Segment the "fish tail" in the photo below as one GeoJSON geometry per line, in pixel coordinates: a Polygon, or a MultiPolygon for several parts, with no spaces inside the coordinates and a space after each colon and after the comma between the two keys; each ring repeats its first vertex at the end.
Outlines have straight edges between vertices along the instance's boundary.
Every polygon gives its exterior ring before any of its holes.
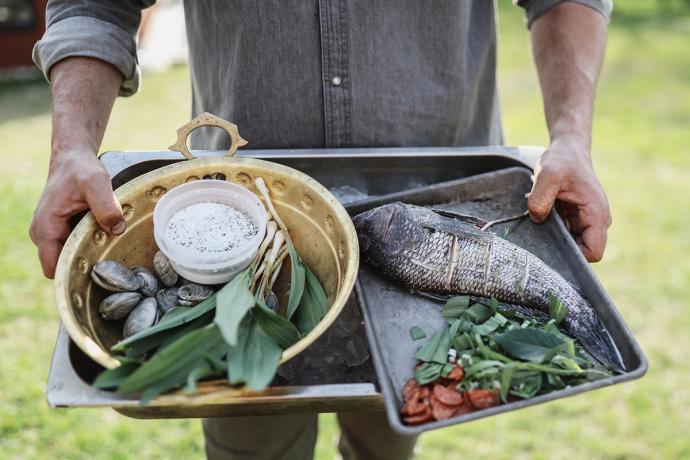
{"type": "Polygon", "coordinates": [[[593,356],[603,364],[610,367],[618,372],[625,372],[625,367],[622,358],[611,336],[598,316],[595,316],[595,326],[591,328],[586,335],[578,337],[578,339],[584,348],[593,356]]]}

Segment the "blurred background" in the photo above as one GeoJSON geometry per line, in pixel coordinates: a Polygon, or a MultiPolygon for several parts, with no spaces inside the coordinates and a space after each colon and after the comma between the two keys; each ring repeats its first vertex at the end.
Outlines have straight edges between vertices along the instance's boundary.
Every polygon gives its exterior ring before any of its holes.
{"type": "MultiPolygon", "coordinates": [[[[593,150],[594,164],[610,199],[613,217],[606,257],[593,267],[651,361],[649,373],[641,380],[423,435],[418,448],[419,459],[458,458],[600,458],[611,459],[690,458],[690,359],[690,302],[686,290],[690,282],[690,38],[690,0],[617,1],[610,26],[609,44],[596,104],[593,150]]],[[[42,33],[44,0],[0,0],[0,195],[0,458],[42,459],[203,458],[203,438],[198,420],[133,421],[110,410],[49,410],[44,399],[48,369],[59,322],[53,302],[52,283],[42,277],[35,250],[28,237],[28,226],[46,177],[50,148],[50,90],[30,62],[30,49],[42,33]]],[[[172,142],[175,130],[189,119],[191,96],[180,2],[168,1],[146,12],[140,39],[144,80],[140,94],[116,102],[101,150],[164,149],[172,142]]],[[[528,37],[519,8],[500,0],[499,79],[506,144],[546,145],[548,139],[543,119],[539,89],[528,46],[528,37]]],[[[317,459],[336,459],[337,424],[332,414],[320,418],[317,459]]]]}

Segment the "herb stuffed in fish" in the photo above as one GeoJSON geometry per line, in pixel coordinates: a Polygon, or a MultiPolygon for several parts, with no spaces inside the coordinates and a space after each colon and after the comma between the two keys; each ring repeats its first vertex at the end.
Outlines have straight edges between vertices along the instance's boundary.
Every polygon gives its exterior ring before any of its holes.
{"type": "Polygon", "coordinates": [[[472,217],[449,218],[429,209],[401,203],[393,203],[378,207],[357,216],[353,219],[358,234],[363,260],[375,268],[383,276],[411,290],[436,294],[469,294],[486,298],[493,297],[503,302],[524,306],[543,312],[549,312],[549,294],[556,297],[568,307],[568,313],[562,324],[566,332],[573,336],[593,355],[603,363],[621,370],[623,365],[617,350],[597,313],[579,291],[554,270],[533,254],[491,232],[480,230],[484,222],[472,217]]]}

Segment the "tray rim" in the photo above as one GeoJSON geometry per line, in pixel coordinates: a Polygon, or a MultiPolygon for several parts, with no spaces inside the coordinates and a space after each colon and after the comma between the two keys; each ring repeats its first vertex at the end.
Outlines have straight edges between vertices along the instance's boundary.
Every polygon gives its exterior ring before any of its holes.
{"type": "MultiPolygon", "coordinates": [[[[372,328],[373,320],[366,306],[366,294],[358,275],[355,285],[355,291],[364,319],[365,332],[370,345],[370,353],[374,362],[374,366],[390,425],[397,433],[405,435],[416,435],[435,429],[458,425],[483,418],[556,400],[574,396],[597,389],[641,378],[648,371],[648,360],[644,352],[616,307],[607,295],[608,305],[604,305],[612,316],[612,321],[629,337],[633,352],[639,360],[639,365],[627,372],[607,378],[555,391],[524,400],[520,400],[469,413],[455,418],[413,426],[404,425],[401,420],[396,401],[395,390],[386,372],[380,344],[372,328]]],[[[596,289],[606,293],[600,281],[576,245],[559,214],[554,212],[549,219],[554,219],[558,232],[565,236],[566,243],[584,266],[596,289]]],[[[533,169],[527,165],[502,169],[506,171],[513,169],[521,169],[531,174],[533,169]]],[[[370,199],[384,203],[386,196],[397,195],[400,191],[370,199]]],[[[348,209],[354,205],[363,206],[364,200],[344,206],[348,209]]],[[[450,184],[457,181],[446,181],[445,185],[450,184]]],[[[444,183],[433,184],[438,186],[444,183]]]]}

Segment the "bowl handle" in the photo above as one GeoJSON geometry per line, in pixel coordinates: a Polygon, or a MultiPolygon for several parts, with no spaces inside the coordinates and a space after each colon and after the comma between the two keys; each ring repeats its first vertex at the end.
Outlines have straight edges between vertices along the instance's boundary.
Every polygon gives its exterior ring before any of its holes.
{"type": "Polygon", "coordinates": [[[177,141],[169,147],[169,150],[181,152],[186,158],[191,160],[195,158],[189,150],[187,146],[187,139],[189,135],[193,130],[202,126],[210,126],[219,127],[225,129],[229,135],[231,140],[230,147],[226,156],[232,157],[236,152],[239,147],[247,145],[247,141],[240,136],[236,125],[210,113],[205,112],[180,127],[177,131],[177,141]]]}

